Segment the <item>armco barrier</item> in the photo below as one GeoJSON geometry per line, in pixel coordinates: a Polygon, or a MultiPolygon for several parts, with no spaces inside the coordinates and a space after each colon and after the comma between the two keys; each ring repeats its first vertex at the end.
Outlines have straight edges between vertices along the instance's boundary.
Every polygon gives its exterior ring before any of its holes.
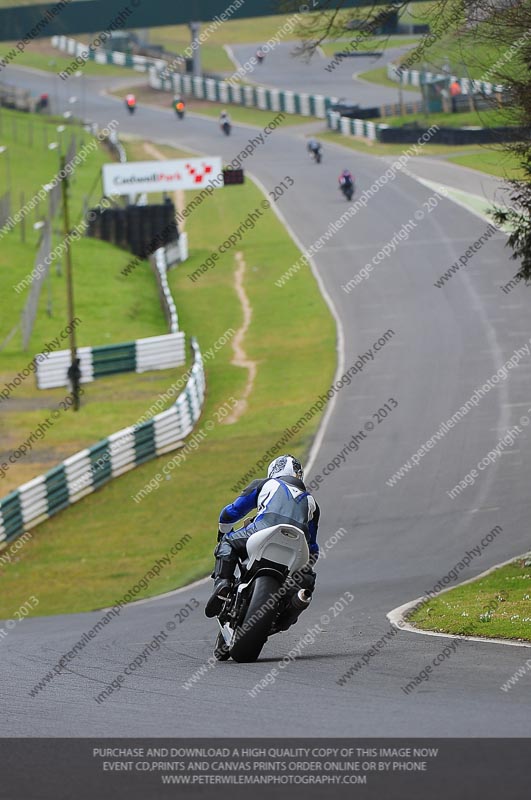
{"type": "MultiPolygon", "coordinates": [[[[414,144],[431,129],[413,126],[403,126],[397,127],[355,119],[340,116],[338,112],[329,111],[327,116],[329,128],[345,135],[352,135],[383,143],[414,144]]],[[[513,127],[484,128],[476,127],[465,128],[445,127],[440,127],[435,131],[430,131],[430,144],[456,145],[498,143],[509,141],[517,141],[526,135],[526,131],[513,127]]]]}
{"type": "Polygon", "coordinates": [[[167,281],[167,271],[169,266],[168,247],[161,247],[150,256],[149,261],[153,269],[159,290],[159,296],[169,329],[172,334],[178,331],[178,319],[176,306],[167,281]]]}
{"type": "Polygon", "coordinates": [[[99,64],[110,64],[126,68],[132,68],[138,71],[145,71],[153,66],[162,69],[166,66],[166,61],[159,59],[137,55],[133,55],[117,51],[111,51],[100,48],[91,49],[86,45],[72,38],[64,36],[53,36],[51,40],[53,46],[75,58],[79,56],[85,61],[93,61],[99,64]]]}
{"type": "Polygon", "coordinates": [[[195,77],[178,73],[166,74],[153,67],[149,69],[149,83],[152,88],[169,91],[176,95],[183,95],[225,104],[233,104],[256,108],[263,110],[318,117],[324,119],[330,106],[337,102],[339,98],[320,95],[312,95],[285,90],[273,89],[252,85],[232,84],[228,82],[211,78],[195,77]]]}
{"type": "Polygon", "coordinates": [[[466,95],[473,94],[480,94],[488,96],[498,93],[504,93],[504,88],[502,85],[494,84],[485,81],[462,78],[452,75],[449,76],[443,73],[433,73],[428,71],[410,70],[402,70],[402,80],[400,80],[400,76],[396,71],[396,65],[392,63],[388,63],[387,68],[387,76],[390,80],[407,85],[416,87],[420,87],[423,82],[430,82],[434,80],[441,80],[445,79],[452,83],[456,81],[459,83],[462,94],[466,95]]]}
{"type": "MultiPolygon", "coordinates": [[[[146,371],[166,369],[181,366],[185,363],[185,332],[173,332],[164,335],[140,339],[132,342],[98,347],[81,347],[76,350],[80,361],[81,383],[88,383],[102,377],[129,372],[141,373],[146,371]]],[[[71,354],[69,350],[61,350],[50,353],[47,358],[37,363],[36,376],[38,389],[48,389],[68,385],[67,373],[71,363],[71,354]]]]}
{"type": "MultiPolygon", "coordinates": [[[[429,135],[431,144],[437,144],[453,146],[496,144],[513,141],[519,141],[529,136],[529,131],[515,127],[463,128],[449,127],[440,127],[429,135]]],[[[383,143],[410,144],[418,142],[429,129],[421,126],[417,127],[404,127],[380,126],[378,133],[378,140],[383,143]]]]}
{"type": "Polygon", "coordinates": [[[120,163],[125,163],[127,160],[126,152],[124,148],[119,139],[118,134],[114,131],[110,131],[108,138],[108,145],[111,151],[115,153],[120,163]]]}
{"type": "Polygon", "coordinates": [[[193,338],[191,342],[194,355],[194,361],[184,390],[170,408],[146,421],[126,428],[75,454],[47,472],[26,483],[0,500],[0,544],[9,542],[122,474],[147,461],[182,446],[184,438],[191,433],[201,414],[205,391],[205,379],[203,361],[197,342],[193,338]]]}
{"type": "Polygon", "coordinates": [[[365,138],[371,141],[378,141],[380,137],[380,130],[389,126],[360,119],[354,119],[347,117],[341,116],[339,112],[329,111],[327,115],[327,120],[328,128],[338,131],[346,135],[352,135],[365,138]]]}

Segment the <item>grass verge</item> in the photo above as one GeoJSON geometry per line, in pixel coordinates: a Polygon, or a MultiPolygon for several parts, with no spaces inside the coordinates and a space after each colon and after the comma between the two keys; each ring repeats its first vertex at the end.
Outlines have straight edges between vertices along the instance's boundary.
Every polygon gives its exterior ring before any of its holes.
{"type": "Polygon", "coordinates": [[[409,617],[409,622],[421,629],[461,635],[531,641],[531,559],[528,555],[497,569],[479,580],[459,586],[428,602],[409,617]]]}
{"type": "Polygon", "coordinates": [[[459,166],[463,166],[505,179],[526,179],[527,177],[518,160],[514,154],[505,152],[499,148],[485,148],[478,152],[472,152],[449,157],[446,160],[459,166]]]}
{"type": "Polygon", "coordinates": [[[398,127],[415,122],[422,128],[437,124],[442,127],[465,127],[470,126],[493,127],[512,124],[507,109],[488,109],[486,110],[472,111],[456,113],[429,113],[426,117],[423,113],[412,115],[380,117],[370,120],[378,124],[386,124],[393,127],[398,127]]]}
{"type": "MultiPolygon", "coordinates": [[[[266,210],[245,234],[237,249],[242,252],[247,266],[244,283],[254,313],[244,344],[248,357],[257,361],[257,377],[245,413],[234,425],[216,421],[216,411],[232,397],[241,397],[248,370],[232,365],[231,343],[224,346],[207,366],[207,399],[198,428],[213,420],[213,428],[186,461],[139,504],[132,499],[173,456],[164,456],[126,474],[35,529],[31,540],[18,551],[17,560],[2,569],[3,591],[0,600],[0,617],[10,617],[32,593],[39,598],[38,614],[84,611],[109,605],[129,591],[171,545],[187,533],[193,538],[175,560],[136,597],[156,595],[204,575],[211,569],[219,509],[232,499],[230,488],[277,442],[287,426],[293,425],[329,386],[335,369],[335,327],[309,269],[301,269],[284,288],[278,289],[274,282],[301,255],[272,211],[266,210]],[[290,341],[289,358],[277,359],[290,341]],[[315,363],[322,365],[316,375],[315,363]]],[[[260,207],[263,196],[251,182],[236,186],[215,192],[186,219],[192,255],[187,263],[170,272],[170,284],[177,303],[181,329],[198,337],[201,346],[206,349],[230,328],[238,329],[244,316],[234,288],[235,250],[222,254],[215,266],[194,283],[188,277],[247,217],[250,211],[260,207]]],[[[115,284],[114,292],[102,300],[100,294],[84,312],[89,325],[99,314],[115,314],[129,278],[115,284]]],[[[317,415],[291,439],[286,449],[302,457],[307,453],[319,420],[317,415]]],[[[96,261],[88,261],[84,269],[87,285],[97,289],[104,271],[111,270],[104,255],[96,261]]],[[[74,420],[78,434],[92,415],[99,426],[100,412],[91,410],[93,388],[88,400],[74,420]]],[[[155,299],[136,288],[137,301],[142,309],[155,309],[155,299]]],[[[105,435],[119,427],[109,414],[118,398],[108,398],[105,435]]],[[[139,384],[136,376],[128,381],[123,377],[123,393],[135,397],[139,384]]],[[[167,386],[174,381],[175,371],[167,371],[167,386]]],[[[147,409],[151,399],[140,402],[147,409]]],[[[162,148],[169,157],[173,150],[162,148]]]]}

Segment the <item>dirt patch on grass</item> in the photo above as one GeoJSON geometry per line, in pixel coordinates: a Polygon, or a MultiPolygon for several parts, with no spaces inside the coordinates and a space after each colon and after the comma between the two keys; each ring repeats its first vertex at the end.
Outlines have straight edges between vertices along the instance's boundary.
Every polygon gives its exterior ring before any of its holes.
{"type": "Polygon", "coordinates": [[[231,414],[224,420],[224,424],[234,424],[246,412],[248,398],[252,391],[257,371],[257,362],[248,357],[243,344],[244,339],[252,319],[252,308],[243,284],[246,268],[246,264],[242,253],[238,251],[235,256],[237,267],[234,278],[235,289],[242,307],[244,318],[242,326],[238,329],[232,340],[232,346],[234,354],[231,364],[248,370],[248,378],[241,398],[238,399],[237,404],[231,414]]]}

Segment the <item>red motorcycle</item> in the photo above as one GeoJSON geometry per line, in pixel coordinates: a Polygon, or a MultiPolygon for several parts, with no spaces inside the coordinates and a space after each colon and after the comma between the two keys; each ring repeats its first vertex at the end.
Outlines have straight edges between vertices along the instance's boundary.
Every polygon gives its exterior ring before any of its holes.
{"type": "Polygon", "coordinates": [[[125,99],[126,108],[127,108],[130,114],[133,114],[135,110],[136,106],[136,98],[132,95],[127,95],[125,99]]]}

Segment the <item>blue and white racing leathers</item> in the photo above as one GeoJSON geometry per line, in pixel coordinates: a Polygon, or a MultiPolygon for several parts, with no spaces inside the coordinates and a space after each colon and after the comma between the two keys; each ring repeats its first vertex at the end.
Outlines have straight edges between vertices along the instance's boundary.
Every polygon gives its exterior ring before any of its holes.
{"type": "Polygon", "coordinates": [[[319,552],[317,541],[317,535],[320,510],[314,498],[307,490],[303,482],[295,477],[282,476],[253,481],[234,502],[226,506],[221,512],[219,522],[219,532],[224,534],[215,551],[216,557],[235,563],[238,557],[246,558],[246,540],[257,531],[278,524],[291,524],[302,530],[306,537],[313,562],[317,559],[319,552]],[[235,524],[244,518],[256,507],[257,513],[253,521],[245,527],[233,530],[235,524]]]}

